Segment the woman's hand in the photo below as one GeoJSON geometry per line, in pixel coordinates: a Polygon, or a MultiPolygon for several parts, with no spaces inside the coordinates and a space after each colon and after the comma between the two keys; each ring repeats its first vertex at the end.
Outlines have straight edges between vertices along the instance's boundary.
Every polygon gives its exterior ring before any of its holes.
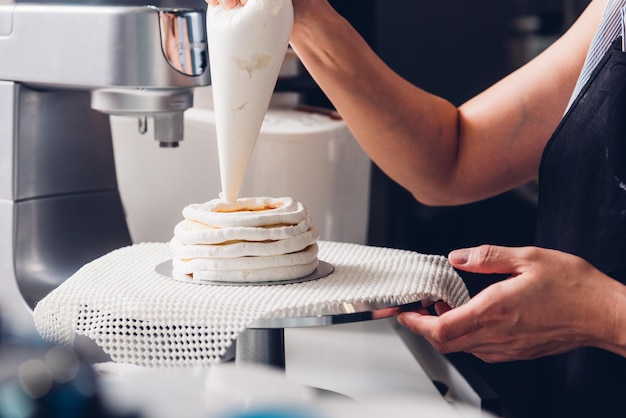
{"type": "MultiPolygon", "coordinates": [[[[292,0],[293,5],[295,10],[295,16],[296,20],[303,15],[309,15],[311,10],[320,6],[324,6],[329,10],[329,5],[327,1],[317,0],[292,0]]],[[[246,4],[248,0],[205,0],[211,6],[216,6],[221,5],[227,9],[231,9],[241,5],[242,6],[246,4]]]]}
{"type": "Polygon", "coordinates": [[[618,314],[625,311],[624,286],[599,271],[582,259],[566,253],[532,247],[514,248],[483,246],[476,248],[453,251],[448,258],[454,267],[468,272],[510,274],[508,279],[488,287],[463,306],[450,310],[439,304],[438,311],[441,315],[437,317],[415,312],[401,314],[398,319],[405,326],[424,337],[441,353],[465,351],[471,353],[488,362],[530,359],[561,353],[585,346],[596,346],[619,352],[624,349],[623,341],[618,341],[619,322],[626,320],[618,314]]]}
{"type": "Polygon", "coordinates": [[[209,5],[212,6],[217,6],[221,4],[224,8],[229,9],[233,8],[240,5],[244,5],[248,1],[246,0],[206,0],[209,5]]]}

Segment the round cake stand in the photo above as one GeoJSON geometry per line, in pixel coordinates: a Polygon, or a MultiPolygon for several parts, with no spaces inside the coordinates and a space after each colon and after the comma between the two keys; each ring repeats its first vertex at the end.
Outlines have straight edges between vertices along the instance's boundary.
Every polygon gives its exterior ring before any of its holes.
{"type": "Polygon", "coordinates": [[[235,362],[244,364],[249,363],[262,364],[285,369],[284,328],[291,328],[324,326],[365,321],[390,317],[402,312],[418,310],[425,306],[424,301],[416,301],[400,305],[389,303],[371,302],[353,303],[322,307],[319,315],[311,316],[260,319],[251,325],[237,337],[236,346],[235,362]]]}
{"type": "MultiPolygon", "coordinates": [[[[330,304],[319,307],[316,316],[307,315],[276,318],[262,318],[248,326],[246,330],[240,333],[235,344],[235,362],[262,364],[285,369],[284,328],[315,327],[366,321],[394,316],[402,312],[416,310],[428,305],[431,301],[420,300],[404,304],[376,301],[330,304]]],[[[277,282],[270,282],[246,283],[247,286],[256,285],[282,285],[289,284],[296,285],[304,282],[323,279],[334,273],[334,266],[321,260],[317,268],[311,275],[299,279],[277,282]]],[[[189,281],[192,279],[180,279],[173,273],[171,259],[156,266],[155,271],[160,275],[177,280],[189,281]]],[[[243,286],[241,282],[205,282],[205,284],[227,286],[243,286]]]]}

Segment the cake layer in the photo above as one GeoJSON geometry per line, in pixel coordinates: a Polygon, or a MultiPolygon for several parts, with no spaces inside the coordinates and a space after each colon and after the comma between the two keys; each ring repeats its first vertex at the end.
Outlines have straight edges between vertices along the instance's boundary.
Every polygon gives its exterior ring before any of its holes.
{"type": "Polygon", "coordinates": [[[289,198],[277,198],[261,197],[240,199],[233,203],[227,203],[220,199],[215,199],[205,203],[189,205],[183,209],[183,216],[187,219],[202,223],[206,225],[217,227],[257,227],[286,224],[291,225],[298,224],[307,217],[307,211],[301,203],[289,198]]]}
{"type": "Polygon", "coordinates": [[[176,271],[185,274],[192,274],[195,272],[203,270],[209,270],[217,272],[225,271],[263,269],[308,264],[316,260],[318,252],[318,248],[317,244],[313,244],[301,251],[287,254],[283,254],[271,256],[244,257],[232,258],[196,258],[184,260],[175,258],[173,261],[173,266],[176,271]]]}
{"type": "Polygon", "coordinates": [[[300,279],[314,272],[319,262],[317,257],[319,234],[312,224],[308,210],[300,203],[288,197],[278,198],[260,197],[256,198],[243,198],[231,203],[218,198],[205,203],[188,205],[183,211],[184,220],[177,224],[170,244],[173,254],[172,266],[174,276],[179,280],[195,283],[210,282],[276,282],[300,279]]]}
{"type": "MultiPolygon", "coordinates": [[[[211,270],[198,270],[193,273],[193,281],[201,283],[204,281],[213,283],[218,282],[238,282],[242,283],[265,282],[277,282],[295,279],[305,277],[314,272],[320,262],[316,259],[309,263],[301,265],[285,266],[260,269],[252,269],[230,270],[219,271],[211,270]]],[[[178,274],[175,270],[174,275],[178,274]]]]}
{"type": "Polygon", "coordinates": [[[179,242],[186,245],[203,244],[218,244],[231,241],[263,241],[270,240],[275,241],[290,238],[301,234],[309,230],[312,226],[309,215],[295,225],[286,224],[256,227],[224,227],[210,226],[199,222],[186,219],[177,224],[174,231],[174,235],[179,242]]]}
{"type": "Polygon", "coordinates": [[[314,228],[302,234],[282,240],[274,241],[251,242],[249,241],[236,241],[212,245],[207,244],[185,245],[181,243],[174,237],[171,242],[175,258],[185,259],[202,258],[229,258],[259,256],[269,256],[293,253],[300,251],[316,242],[319,238],[319,232],[314,228]]]}

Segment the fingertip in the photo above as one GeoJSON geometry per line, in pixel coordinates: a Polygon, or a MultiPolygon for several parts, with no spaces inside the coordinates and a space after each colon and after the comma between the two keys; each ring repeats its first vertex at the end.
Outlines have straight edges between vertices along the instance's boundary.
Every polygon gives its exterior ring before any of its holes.
{"type": "Polygon", "coordinates": [[[457,249],[459,250],[454,250],[449,253],[448,259],[451,264],[455,266],[462,266],[468,263],[470,254],[470,249],[457,249]]]}
{"type": "Polygon", "coordinates": [[[442,301],[440,301],[435,304],[435,310],[439,316],[440,316],[446,313],[452,309],[448,304],[442,301]]]}
{"type": "Polygon", "coordinates": [[[405,312],[398,315],[397,318],[398,322],[403,326],[414,332],[418,332],[418,329],[421,328],[422,319],[431,316],[427,313],[423,314],[422,313],[411,311],[413,312],[405,312]]]}
{"type": "Polygon", "coordinates": [[[396,317],[396,318],[399,323],[403,326],[408,328],[413,317],[417,316],[421,316],[421,315],[414,312],[405,312],[400,314],[396,317]]]}

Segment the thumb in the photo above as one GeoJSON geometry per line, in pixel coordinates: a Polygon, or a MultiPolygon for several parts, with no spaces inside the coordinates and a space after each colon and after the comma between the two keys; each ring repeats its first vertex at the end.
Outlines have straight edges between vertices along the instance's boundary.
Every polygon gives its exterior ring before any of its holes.
{"type": "Polygon", "coordinates": [[[455,250],[449,254],[448,259],[451,265],[461,270],[473,273],[490,274],[507,274],[518,273],[517,269],[521,254],[518,253],[519,249],[514,248],[489,245],[483,245],[478,247],[455,250]]]}

